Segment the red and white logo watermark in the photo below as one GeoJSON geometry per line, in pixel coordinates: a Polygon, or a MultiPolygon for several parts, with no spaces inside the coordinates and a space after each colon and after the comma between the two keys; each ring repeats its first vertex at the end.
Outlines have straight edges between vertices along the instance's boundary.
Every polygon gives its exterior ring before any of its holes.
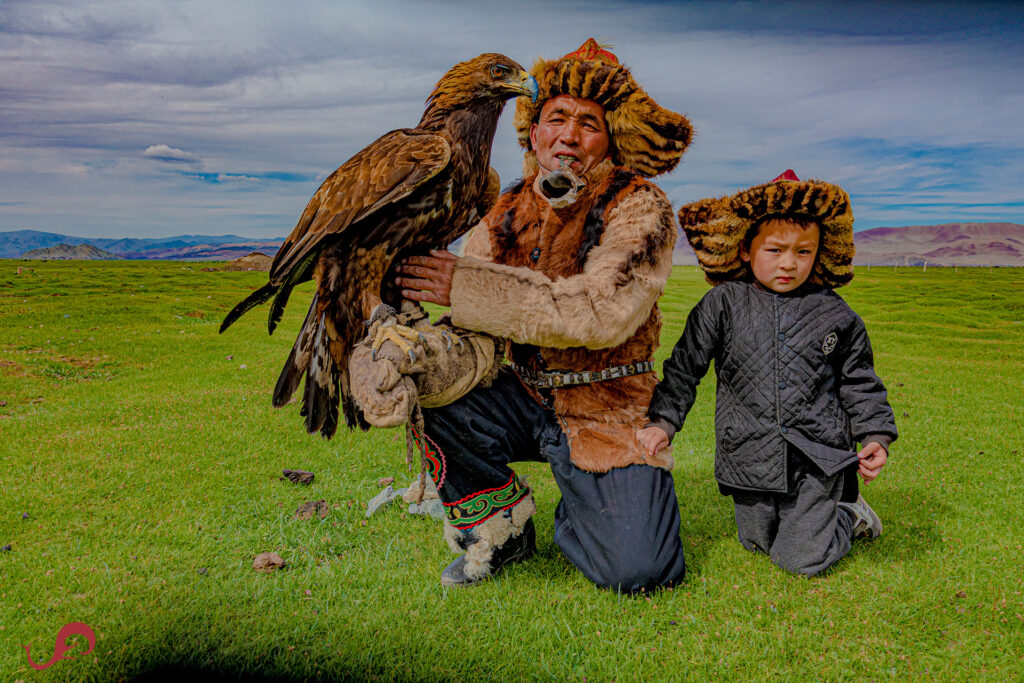
{"type": "Polygon", "coordinates": [[[83,622],[70,622],[61,628],[56,637],[53,655],[49,661],[44,664],[38,664],[33,661],[29,651],[30,646],[22,645],[26,652],[30,666],[37,670],[45,670],[59,661],[65,659],[72,659],[77,655],[82,656],[90,654],[95,649],[96,639],[93,629],[83,622]],[[75,648],[75,645],[67,642],[72,636],[82,636],[87,640],[88,647],[84,652],[72,654],[67,653],[75,648]]]}

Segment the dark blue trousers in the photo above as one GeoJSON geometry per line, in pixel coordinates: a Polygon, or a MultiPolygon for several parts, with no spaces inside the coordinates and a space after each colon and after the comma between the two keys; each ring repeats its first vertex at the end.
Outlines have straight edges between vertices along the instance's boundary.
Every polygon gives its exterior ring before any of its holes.
{"type": "Polygon", "coordinates": [[[635,465],[602,473],[585,472],[571,464],[567,440],[554,412],[534,400],[511,370],[505,368],[488,387],[478,387],[449,406],[424,411],[426,437],[434,454],[431,469],[450,523],[467,534],[475,526],[519,503],[529,493],[508,464],[517,461],[547,461],[562,497],[555,511],[555,543],[574,565],[596,585],[632,593],[680,582],[685,572],[684,555],[679,534],[680,518],[672,477],[666,470],[645,465],[635,465]]]}

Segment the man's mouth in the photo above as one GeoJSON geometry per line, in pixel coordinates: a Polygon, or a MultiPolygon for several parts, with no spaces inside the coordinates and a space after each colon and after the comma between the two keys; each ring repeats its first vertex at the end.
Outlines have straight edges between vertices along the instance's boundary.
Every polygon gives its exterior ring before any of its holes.
{"type": "Polygon", "coordinates": [[[578,158],[576,156],[568,154],[557,154],[555,159],[558,159],[560,167],[572,166],[571,163],[578,162],[578,158]]]}

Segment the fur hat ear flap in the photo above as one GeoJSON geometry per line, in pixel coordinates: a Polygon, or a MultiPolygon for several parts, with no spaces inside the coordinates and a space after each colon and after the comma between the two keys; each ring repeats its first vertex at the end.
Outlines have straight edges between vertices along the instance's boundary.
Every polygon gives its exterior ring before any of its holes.
{"type": "Polygon", "coordinates": [[[528,178],[539,171],[539,165],[535,151],[531,149],[524,152],[522,178],[528,178]]]}
{"type": "MultiPolygon", "coordinates": [[[[557,60],[538,59],[530,70],[540,86],[536,103],[525,97],[518,98],[513,119],[520,145],[531,154],[530,128],[537,120],[545,102],[559,94],[593,100],[604,108],[614,162],[650,178],[675,168],[692,139],[692,126],[685,116],[661,107],[636,82],[629,69],[619,63],[615,56],[590,39],[580,49],[557,60]]],[[[524,170],[535,167],[535,161],[525,160],[524,170]]]]}
{"type": "Polygon", "coordinates": [[[821,233],[817,259],[810,281],[829,287],[839,287],[851,281],[853,276],[852,260],[855,252],[853,241],[853,216],[848,195],[840,186],[817,180],[799,181],[791,170],[774,181],[741,191],[734,195],[715,199],[704,199],[681,207],[678,213],[679,222],[696,254],[707,280],[713,284],[741,278],[747,274],[748,268],[741,258],[740,248],[749,231],[765,220],[772,218],[791,218],[818,223],[821,233]]]}

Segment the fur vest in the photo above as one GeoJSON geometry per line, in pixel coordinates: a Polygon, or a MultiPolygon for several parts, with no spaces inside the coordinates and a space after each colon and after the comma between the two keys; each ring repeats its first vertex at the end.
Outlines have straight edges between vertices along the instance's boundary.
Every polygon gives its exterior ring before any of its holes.
{"type": "MultiPolygon", "coordinates": [[[[661,316],[656,304],[671,269],[671,256],[677,235],[669,203],[659,189],[634,171],[605,162],[589,174],[587,186],[573,205],[555,210],[535,191],[536,175],[523,180],[505,192],[467,241],[466,256],[456,268],[452,291],[452,314],[456,325],[507,338],[509,359],[534,370],[567,371],[597,370],[652,359],[661,328],[661,316]]],[[[646,424],[646,410],[658,378],[650,373],[539,392],[526,385],[533,396],[554,409],[569,440],[573,463],[593,473],[640,463],[672,468],[672,458],[668,450],[650,458],[636,440],[636,430],[646,424]]]]}

